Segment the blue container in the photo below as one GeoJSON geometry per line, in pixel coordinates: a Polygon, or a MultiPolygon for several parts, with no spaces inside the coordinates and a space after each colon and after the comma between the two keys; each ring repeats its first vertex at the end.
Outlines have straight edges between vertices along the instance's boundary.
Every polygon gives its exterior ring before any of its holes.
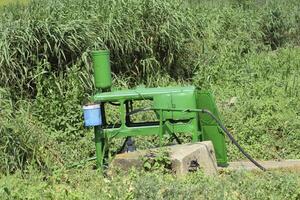
{"type": "Polygon", "coordinates": [[[93,126],[97,126],[102,125],[101,111],[100,106],[99,104],[93,104],[91,105],[87,105],[83,106],[84,116],[84,123],[86,127],[93,126]]]}

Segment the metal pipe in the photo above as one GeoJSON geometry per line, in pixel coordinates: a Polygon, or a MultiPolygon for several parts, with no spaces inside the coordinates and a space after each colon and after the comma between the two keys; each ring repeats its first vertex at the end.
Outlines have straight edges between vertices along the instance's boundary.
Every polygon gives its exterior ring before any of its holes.
{"type": "Polygon", "coordinates": [[[102,91],[109,91],[112,85],[111,71],[109,55],[109,51],[107,50],[101,50],[97,51],[93,51],[92,53],[92,57],[94,72],[94,76],[95,84],[96,88],[101,90],[102,91]]]}

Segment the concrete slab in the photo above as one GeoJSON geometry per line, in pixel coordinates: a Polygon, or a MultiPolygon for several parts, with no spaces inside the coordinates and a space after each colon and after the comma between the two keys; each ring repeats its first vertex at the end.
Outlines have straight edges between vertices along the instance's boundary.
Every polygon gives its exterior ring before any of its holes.
{"type": "MultiPolygon", "coordinates": [[[[300,160],[280,160],[278,161],[273,160],[269,161],[258,161],[260,164],[268,170],[279,169],[295,170],[300,171],[300,160]]],[[[219,167],[218,170],[225,170],[223,169],[230,170],[251,170],[249,171],[256,170],[261,170],[254,165],[254,164],[249,161],[236,161],[234,162],[229,162],[229,166],[225,168],[223,168],[219,167]]]]}
{"type": "Polygon", "coordinates": [[[198,169],[202,169],[206,175],[212,175],[217,174],[217,167],[215,154],[212,142],[210,141],[203,141],[205,142],[201,142],[189,144],[176,145],[171,147],[170,150],[171,150],[170,155],[172,162],[172,169],[175,173],[179,175],[198,170],[198,169]]]}
{"type": "MultiPolygon", "coordinates": [[[[212,175],[217,174],[217,167],[215,154],[212,142],[210,141],[200,142],[194,143],[169,146],[167,148],[169,152],[172,165],[172,170],[175,174],[180,175],[185,174],[189,172],[194,171],[201,169],[208,175],[212,175]]],[[[148,151],[138,151],[127,153],[118,154],[112,162],[111,165],[111,169],[118,168],[122,170],[128,170],[133,167],[140,169],[142,168],[143,164],[141,157],[146,155],[148,151]]],[[[154,149],[153,148],[154,152],[159,149],[154,149]]]]}

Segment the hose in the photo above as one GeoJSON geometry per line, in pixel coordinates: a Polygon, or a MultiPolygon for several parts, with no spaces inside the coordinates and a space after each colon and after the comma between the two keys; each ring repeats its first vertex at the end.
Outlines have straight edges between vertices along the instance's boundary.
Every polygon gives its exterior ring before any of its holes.
{"type": "Polygon", "coordinates": [[[240,145],[235,139],[233,136],[221,122],[215,115],[208,110],[204,109],[201,109],[197,112],[205,113],[209,115],[218,125],[226,134],[228,137],[232,142],[239,150],[242,154],[256,166],[261,169],[261,170],[266,171],[266,168],[265,168],[261,165],[248,154],[240,145]]]}
{"type": "Polygon", "coordinates": [[[120,103],[109,102],[109,104],[113,105],[114,106],[120,106],[120,103]]]}

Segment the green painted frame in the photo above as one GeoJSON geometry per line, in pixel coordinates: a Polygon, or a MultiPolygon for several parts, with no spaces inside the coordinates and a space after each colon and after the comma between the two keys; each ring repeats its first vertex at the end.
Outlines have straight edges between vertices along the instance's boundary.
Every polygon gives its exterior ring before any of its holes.
{"type": "Polygon", "coordinates": [[[93,102],[101,104],[101,113],[104,124],[95,128],[96,158],[98,168],[103,166],[104,153],[107,149],[107,140],[115,137],[140,136],[145,136],[156,135],[160,137],[160,145],[164,134],[175,134],[183,132],[192,134],[192,142],[211,140],[214,145],[218,165],[225,166],[227,165],[227,156],[224,135],[218,127],[214,120],[203,113],[196,112],[196,110],[188,113],[182,111],[189,109],[206,109],[211,111],[215,116],[220,117],[213,97],[211,93],[207,91],[201,91],[192,86],[185,87],[148,88],[138,88],[131,90],[124,90],[109,92],[97,93],[93,98],[93,102]],[[153,107],[150,109],[154,110],[158,118],[158,122],[154,123],[132,124],[128,120],[128,102],[141,100],[148,100],[153,101],[153,107]],[[105,108],[104,104],[111,102],[119,104],[119,113],[121,123],[119,127],[110,127],[106,122],[105,108]]]}

